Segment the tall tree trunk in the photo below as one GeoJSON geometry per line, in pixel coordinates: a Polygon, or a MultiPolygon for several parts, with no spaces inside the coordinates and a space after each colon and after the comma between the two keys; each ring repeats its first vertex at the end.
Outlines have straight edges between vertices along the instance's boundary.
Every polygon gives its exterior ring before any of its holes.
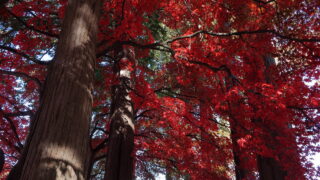
{"type": "Polygon", "coordinates": [[[89,127],[92,104],[92,89],[93,75],[95,60],[95,49],[99,10],[100,12],[100,0],[69,0],[67,9],[60,37],[54,62],[49,68],[49,72],[46,80],[42,99],[41,97],[40,107],[34,120],[30,132],[26,147],[19,163],[21,167],[15,171],[14,179],[30,180],[47,179],[45,180],[58,179],[83,179],[86,177],[89,152],[89,127]]]}
{"type": "Polygon", "coordinates": [[[126,67],[130,63],[129,59],[132,60],[132,56],[127,49],[120,50],[120,60],[114,64],[114,73],[116,74],[116,78],[117,84],[113,85],[112,90],[111,122],[110,133],[106,166],[106,171],[105,180],[129,180],[133,179],[133,159],[132,155],[134,146],[134,126],[133,103],[129,95],[130,90],[132,82],[130,68],[126,67]]]}

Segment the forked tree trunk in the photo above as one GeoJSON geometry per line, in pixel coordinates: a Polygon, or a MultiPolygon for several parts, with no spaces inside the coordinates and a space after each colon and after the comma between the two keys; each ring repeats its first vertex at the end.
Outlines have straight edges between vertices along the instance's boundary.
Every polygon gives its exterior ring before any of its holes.
{"type": "Polygon", "coordinates": [[[131,74],[130,70],[125,67],[131,58],[132,61],[132,56],[129,52],[125,49],[120,52],[120,61],[114,63],[114,72],[116,75],[116,79],[117,83],[112,87],[112,97],[111,116],[110,137],[108,148],[107,160],[106,165],[106,171],[105,180],[129,180],[133,179],[133,159],[134,137],[134,126],[133,103],[129,95],[132,83],[131,74]]]}
{"type": "Polygon", "coordinates": [[[47,180],[66,179],[84,179],[86,176],[87,163],[89,155],[89,127],[92,104],[92,89],[93,75],[95,60],[95,49],[97,30],[98,16],[100,9],[100,0],[69,0],[61,34],[58,45],[54,63],[50,67],[37,115],[33,122],[26,147],[25,151],[19,163],[20,167],[12,175],[13,179],[30,180],[34,180],[43,179],[47,180]]]}

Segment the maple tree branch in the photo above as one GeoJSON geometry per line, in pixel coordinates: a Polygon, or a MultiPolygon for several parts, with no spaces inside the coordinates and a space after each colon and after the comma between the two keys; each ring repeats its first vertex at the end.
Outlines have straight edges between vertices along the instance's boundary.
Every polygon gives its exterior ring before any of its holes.
{"type": "Polygon", "coordinates": [[[92,151],[94,154],[98,152],[100,150],[107,146],[107,143],[109,139],[107,138],[105,138],[100,144],[95,147],[92,151]]]}
{"type": "Polygon", "coordinates": [[[4,9],[19,22],[27,28],[31,30],[47,36],[55,38],[59,38],[59,35],[44,31],[37,29],[33,26],[28,25],[28,24],[19,17],[12,12],[7,8],[4,9]]]}
{"type": "Polygon", "coordinates": [[[171,97],[174,97],[169,95],[171,94],[183,97],[192,98],[196,98],[198,97],[184,94],[177,93],[173,91],[171,90],[173,89],[167,88],[161,88],[154,91],[157,93],[161,93],[167,95],[171,97]],[[167,91],[168,93],[163,92],[163,91],[167,91]]]}
{"type": "Polygon", "coordinates": [[[164,44],[170,44],[176,41],[188,38],[192,38],[197,36],[201,34],[206,34],[211,36],[222,37],[239,36],[243,35],[258,34],[265,34],[270,33],[274,35],[283,39],[285,39],[300,42],[320,42],[320,39],[315,38],[311,38],[307,39],[303,38],[302,39],[285,35],[282,34],[274,30],[262,29],[263,30],[244,31],[240,31],[236,32],[228,33],[210,32],[205,30],[201,30],[193,33],[192,34],[178,37],[162,42],[157,42],[149,44],[140,44],[136,42],[132,41],[119,41],[115,42],[115,43],[97,54],[97,57],[100,57],[119,46],[126,45],[127,45],[144,49],[150,49],[168,52],[172,54],[174,54],[174,50],[164,44]]]}
{"type": "MultiPolygon", "coordinates": [[[[21,154],[21,150],[23,150],[19,148],[21,147],[19,147],[15,144],[14,144],[5,137],[4,136],[0,136],[0,138],[1,140],[7,142],[5,143],[10,145],[8,146],[13,146],[11,147],[15,148],[15,150],[21,154]]],[[[7,134],[8,137],[10,137],[10,134],[7,132],[4,133],[7,134]]],[[[18,159],[17,157],[16,159],[18,159]]]]}
{"type": "MultiPolygon", "coordinates": [[[[220,123],[217,119],[213,118],[208,118],[208,120],[210,120],[212,122],[227,128],[229,128],[231,127],[226,124],[220,123]]],[[[195,112],[190,111],[188,112],[194,115],[200,116],[200,114],[195,112]]]]}
{"type": "Polygon", "coordinates": [[[266,4],[264,5],[271,3],[276,1],[274,0],[264,1],[262,0],[252,0],[259,3],[266,4]]]}
{"type": "Polygon", "coordinates": [[[8,97],[4,96],[5,95],[0,94],[0,98],[4,99],[6,101],[11,105],[12,105],[15,110],[19,111],[19,108],[16,106],[14,105],[18,103],[12,100],[8,97]]]}
{"type": "Polygon", "coordinates": [[[236,81],[239,84],[241,84],[238,78],[234,76],[229,68],[225,65],[221,65],[221,66],[217,68],[218,67],[214,67],[204,62],[190,60],[187,62],[193,63],[191,64],[196,64],[204,66],[208,68],[214,72],[223,71],[225,71],[231,79],[236,81]]]}
{"type": "MultiPolygon", "coordinates": [[[[191,120],[186,116],[182,116],[189,122],[190,122],[191,125],[197,128],[202,132],[209,136],[209,137],[213,137],[215,138],[217,137],[213,134],[207,132],[204,127],[201,126],[197,124],[191,120]]],[[[219,149],[221,148],[218,146],[218,145],[211,141],[209,142],[208,140],[208,143],[212,144],[219,149]]],[[[199,140],[204,141],[205,139],[201,137],[201,139],[199,140]]]]}
{"type": "Polygon", "coordinates": [[[99,156],[95,157],[94,156],[93,162],[95,162],[102,159],[107,157],[107,154],[105,153],[99,156]]]}
{"type": "Polygon", "coordinates": [[[90,137],[91,141],[93,137],[93,136],[96,131],[100,131],[103,132],[107,137],[109,133],[109,131],[108,133],[105,129],[98,127],[99,120],[98,119],[95,123],[94,127],[91,132],[90,137]]]}
{"type": "Polygon", "coordinates": [[[316,130],[320,130],[320,124],[318,121],[318,123],[305,112],[305,110],[310,110],[310,109],[314,110],[316,109],[320,109],[320,107],[314,107],[306,108],[302,108],[291,106],[287,106],[287,108],[293,109],[298,111],[302,113],[302,115],[306,118],[306,122],[305,122],[308,129],[311,129],[312,127],[318,129],[316,130]],[[314,125],[309,124],[311,123],[314,125]]]}
{"type": "Polygon", "coordinates": [[[301,110],[313,110],[320,109],[320,106],[316,107],[301,107],[291,106],[287,106],[287,108],[301,110]]]}
{"type": "Polygon", "coordinates": [[[97,119],[98,118],[106,116],[109,116],[110,115],[109,111],[108,113],[102,113],[96,114],[97,119]]]}
{"type": "Polygon", "coordinates": [[[0,45],[0,49],[6,50],[10,52],[21,56],[27,59],[28,60],[33,62],[37,64],[43,65],[47,65],[51,63],[53,61],[42,61],[29,56],[29,55],[26,54],[22,52],[19,52],[18,50],[11,47],[0,45]]]}
{"type": "Polygon", "coordinates": [[[136,42],[132,41],[118,41],[116,42],[112,45],[103,50],[96,55],[97,57],[98,58],[104,55],[108,52],[114,49],[119,46],[126,45],[127,45],[144,49],[150,49],[168,52],[172,54],[175,54],[174,50],[164,44],[170,44],[176,41],[184,39],[191,38],[195,37],[201,34],[206,34],[211,36],[220,37],[224,37],[237,36],[255,34],[268,34],[266,33],[272,34],[280,38],[299,42],[303,43],[304,42],[320,42],[320,39],[314,38],[308,38],[310,39],[302,38],[298,38],[285,35],[282,34],[274,30],[263,29],[261,30],[245,31],[241,31],[228,33],[210,32],[205,30],[201,30],[193,33],[192,34],[178,37],[162,42],[157,42],[149,44],[140,44],[136,42]]]}
{"type": "Polygon", "coordinates": [[[18,141],[18,143],[19,151],[20,153],[23,148],[23,146],[21,142],[20,138],[18,134],[17,129],[12,120],[13,119],[11,119],[7,116],[5,115],[7,114],[3,114],[4,119],[8,120],[6,121],[9,122],[11,128],[14,134],[14,135],[18,141]]]}
{"type": "Polygon", "coordinates": [[[136,115],[134,119],[136,120],[140,117],[148,117],[150,116],[145,116],[144,114],[151,111],[155,110],[157,109],[148,109],[146,110],[145,110],[138,115],[137,116],[136,115]]]}
{"type": "Polygon", "coordinates": [[[117,48],[120,46],[127,45],[140,48],[143,49],[151,49],[155,50],[168,52],[172,54],[174,54],[174,51],[170,48],[158,42],[149,44],[140,44],[136,42],[132,41],[116,41],[116,42],[112,44],[112,45],[97,53],[96,57],[98,58],[103,56],[108,52],[117,48]]]}
{"type": "Polygon", "coordinates": [[[34,118],[34,114],[31,110],[27,111],[22,111],[11,113],[6,113],[2,110],[1,109],[4,118],[8,121],[10,125],[13,132],[14,132],[16,139],[17,137],[19,148],[22,149],[23,147],[23,146],[21,142],[18,134],[17,129],[12,120],[11,118],[10,120],[10,117],[25,116],[30,116],[32,120],[33,116],[34,118]]]}
{"type": "Polygon", "coordinates": [[[274,35],[284,39],[291,40],[299,42],[320,42],[320,39],[315,38],[305,39],[301,39],[284,35],[274,30],[270,30],[266,29],[268,30],[261,30],[245,31],[241,31],[229,33],[225,33],[211,32],[205,30],[201,30],[196,32],[189,35],[182,36],[171,39],[164,42],[165,44],[169,44],[182,39],[191,38],[197,36],[201,34],[206,34],[211,36],[222,37],[237,36],[255,34],[261,34],[270,33],[274,35]]]}
{"type": "MultiPolygon", "coordinates": [[[[95,124],[95,125],[92,131],[91,132],[90,137],[90,141],[92,141],[94,133],[97,131],[101,131],[107,136],[109,135],[109,131],[108,133],[105,129],[98,127],[97,128],[98,122],[97,120],[95,124]]],[[[108,140],[108,138],[104,138],[106,139],[104,140],[98,145],[94,148],[91,146],[92,151],[94,154],[98,152],[101,149],[105,147],[108,140]]]]}
{"type": "Polygon", "coordinates": [[[30,76],[28,74],[20,72],[11,71],[1,70],[0,68],[0,74],[12,75],[15,76],[24,78],[29,79],[33,81],[34,81],[41,89],[42,85],[41,81],[37,78],[30,76]]]}
{"type": "Polygon", "coordinates": [[[141,137],[146,138],[150,138],[150,137],[146,135],[139,133],[141,134],[134,134],[134,137],[141,137]]]}
{"type": "Polygon", "coordinates": [[[139,94],[137,90],[129,86],[126,82],[127,81],[123,81],[124,86],[131,91],[135,93],[135,95],[136,95],[141,98],[145,98],[145,96],[144,96],[140,94],[139,94]]]}
{"type": "Polygon", "coordinates": [[[18,107],[15,105],[19,103],[17,102],[12,100],[8,97],[4,96],[5,95],[0,94],[0,98],[1,98],[5,100],[11,105],[14,106],[12,108],[16,110],[18,112],[20,112],[19,107],[18,107]]]}
{"type": "Polygon", "coordinates": [[[12,29],[11,30],[4,32],[0,32],[0,37],[3,38],[7,37],[8,36],[16,30],[12,29]]]}
{"type": "Polygon", "coordinates": [[[180,100],[184,101],[187,99],[181,96],[177,96],[179,95],[175,96],[174,97],[173,93],[171,94],[168,92],[163,92],[161,91],[157,93],[159,93],[165,95],[169,97],[180,99],[180,100]]]}
{"type": "Polygon", "coordinates": [[[96,127],[95,126],[93,133],[96,131],[100,131],[104,133],[106,135],[108,135],[110,133],[108,132],[102,128],[96,127]]]}
{"type": "Polygon", "coordinates": [[[10,113],[4,113],[5,116],[8,117],[24,116],[27,116],[34,117],[34,113],[30,110],[26,111],[25,111],[10,113]]]}

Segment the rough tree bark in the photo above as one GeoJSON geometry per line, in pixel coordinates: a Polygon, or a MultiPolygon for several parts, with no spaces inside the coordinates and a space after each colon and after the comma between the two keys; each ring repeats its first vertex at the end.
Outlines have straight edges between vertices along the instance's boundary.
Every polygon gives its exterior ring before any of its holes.
{"type": "Polygon", "coordinates": [[[49,71],[46,80],[38,112],[33,122],[24,152],[18,164],[19,165],[11,175],[12,179],[30,180],[47,179],[45,180],[58,179],[84,179],[86,176],[87,163],[90,149],[89,142],[89,127],[92,104],[93,74],[95,61],[95,48],[99,13],[100,9],[100,0],[69,0],[57,49],[53,64],[49,67],[49,71]]]}
{"type": "Polygon", "coordinates": [[[134,124],[133,103],[129,95],[131,88],[132,81],[130,69],[128,69],[128,65],[131,59],[134,63],[134,58],[132,53],[130,53],[128,49],[122,49],[117,52],[119,57],[115,58],[120,60],[114,63],[114,74],[116,75],[116,79],[117,83],[112,86],[112,96],[111,117],[110,136],[109,140],[106,167],[106,171],[105,180],[129,180],[133,179],[133,154],[132,156],[134,145],[134,124]]]}

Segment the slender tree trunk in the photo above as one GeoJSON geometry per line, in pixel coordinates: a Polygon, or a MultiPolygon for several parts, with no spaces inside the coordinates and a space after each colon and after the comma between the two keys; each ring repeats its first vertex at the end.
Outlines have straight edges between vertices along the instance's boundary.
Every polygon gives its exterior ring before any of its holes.
{"type": "Polygon", "coordinates": [[[39,108],[37,115],[33,122],[30,132],[26,147],[19,163],[19,168],[15,171],[14,179],[31,180],[46,179],[44,180],[59,179],[83,179],[86,177],[89,153],[89,127],[92,104],[92,87],[95,58],[95,47],[97,31],[98,16],[100,9],[100,0],[69,0],[61,34],[58,45],[54,63],[50,66],[39,108]]]}
{"type": "Polygon", "coordinates": [[[107,160],[106,165],[106,173],[105,180],[129,180],[133,179],[133,154],[132,156],[134,145],[134,126],[133,103],[129,95],[132,83],[131,74],[130,70],[124,66],[130,62],[128,60],[133,58],[129,54],[128,50],[125,49],[120,51],[120,60],[114,64],[114,73],[116,74],[116,78],[117,84],[113,85],[112,90],[112,98],[111,117],[110,138],[108,148],[107,160]],[[127,62],[123,62],[124,59],[127,62]]]}
{"type": "MultiPolygon", "coordinates": [[[[246,160],[245,159],[241,157],[241,149],[238,144],[237,142],[238,138],[238,133],[237,135],[236,126],[237,128],[236,122],[231,122],[233,123],[230,123],[231,132],[232,148],[234,149],[232,149],[234,161],[235,169],[236,180],[245,180],[249,179],[250,172],[247,171],[249,170],[244,169],[243,166],[244,165],[246,160]]],[[[230,120],[233,121],[234,121],[234,119],[230,120]]]]}

